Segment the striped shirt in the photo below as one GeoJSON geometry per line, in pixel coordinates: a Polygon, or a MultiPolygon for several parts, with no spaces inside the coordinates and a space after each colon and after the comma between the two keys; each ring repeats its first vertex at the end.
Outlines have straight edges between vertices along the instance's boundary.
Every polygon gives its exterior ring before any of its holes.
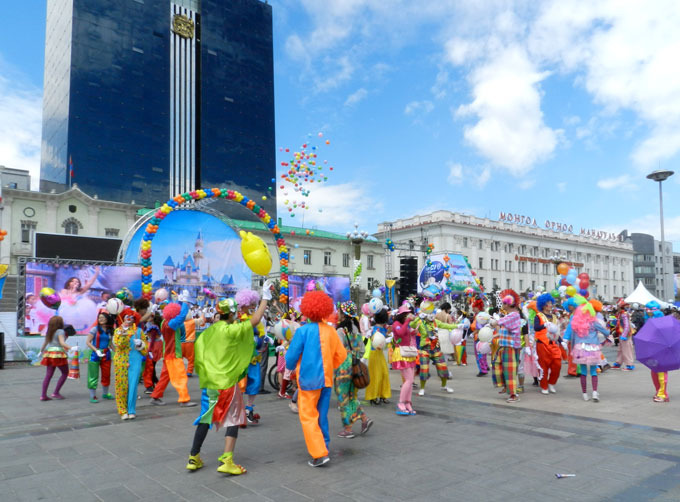
{"type": "Polygon", "coordinates": [[[499,346],[504,347],[521,348],[521,318],[518,312],[513,312],[498,320],[498,324],[500,328],[499,333],[499,346]]]}

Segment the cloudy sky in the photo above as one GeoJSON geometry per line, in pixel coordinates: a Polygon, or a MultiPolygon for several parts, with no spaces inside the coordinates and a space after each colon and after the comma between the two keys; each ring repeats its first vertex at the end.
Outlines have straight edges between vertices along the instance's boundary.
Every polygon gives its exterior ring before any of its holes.
{"type": "MultiPolygon", "coordinates": [[[[680,49],[680,12],[675,1],[536,1],[273,0],[274,28],[277,148],[295,149],[321,132],[332,142],[323,152],[334,168],[327,184],[312,187],[307,200],[311,208],[304,211],[305,225],[345,231],[355,222],[371,232],[379,222],[442,208],[496,219],[500,211],[523,213],[541,222],[548,219],[588,228],[659,233],[657,185],[644,177],[658,167],[679,172],[665,184],[666,235],[680,252],[680,72],[676,59],[680,49]]],[[[5,17],[12,20],[0,34],[0,164],[38,171],[45,0],[9,3],[5,17]]],[[[290,219],[282,200],[293,198],[280,194],[280,212],[290,223],[301,224],[302,212],[290,219]]],[[[279,163],[291,156],[281,151],[279,163]]]]}

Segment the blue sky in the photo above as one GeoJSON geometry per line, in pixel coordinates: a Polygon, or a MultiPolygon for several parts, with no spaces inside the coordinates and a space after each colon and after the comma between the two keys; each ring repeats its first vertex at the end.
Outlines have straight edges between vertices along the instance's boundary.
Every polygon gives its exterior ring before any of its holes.
{"type": "MultiPolygon", "coordinates": [[[[321,132],[332,144],[323,153],[335,168],[326,185],[311,187],[304,225],[346,232],[357,221],[364,230],[375,231],[376,223],[441,208],[497,219],[499,211],[524,213],[542,221],[547,219],[616,232],[624,229],[659,234],[657,186],[644,175],[657,167],[679,171],[664,184],[666,236],[680,250],[680,93],[677,53],[680,46],[680,13],[674,1],[640,2],[593,1],[464,1],[415,2],[408,0],[273,0],[277,147],[294,149],[321,132]]],[[[6,18],[14,20],[0,33],[0,164],[37,170],[39,159],[39,125],[43,59],[45,0],[29,0],[6,5],[6,18]]],[[[280,192],[280,213],[288,223],[301,224],[301,214],[289,219],[280,192]]]]}

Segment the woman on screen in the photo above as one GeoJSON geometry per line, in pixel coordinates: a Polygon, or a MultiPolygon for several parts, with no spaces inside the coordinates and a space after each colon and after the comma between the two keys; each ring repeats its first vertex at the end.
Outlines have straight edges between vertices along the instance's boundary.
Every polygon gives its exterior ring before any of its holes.
{"type": "Polygon", "coordinates": [[[100,267],[94,266],[94,273],[91,277],[87,278],[84,285],[79,277],[71,277],[65,282],[64,287],[59,293],[62,301],[59,311],[59,315],[64,318],[64,323],[73,325],[77,332],[82,332],[88,330],[92,325],[97,313],[97,306],[86,294],[95,282],[100,272],[100,267]]]}

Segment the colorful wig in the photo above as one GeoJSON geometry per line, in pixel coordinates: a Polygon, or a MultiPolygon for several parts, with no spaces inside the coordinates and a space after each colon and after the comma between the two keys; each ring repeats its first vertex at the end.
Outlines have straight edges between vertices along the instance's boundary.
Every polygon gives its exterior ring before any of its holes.
{"type": "Polygon", "coordinates": [[[173,319],[179,315],[181,308],[180,304],[176,303],[169,303],[163,308],[162,313],[163,317],[165,321],[169,321],[173,319]]]}
{"type": "Polygon", "coordinates": [[[125,308],[120,314],[122,319],[124,319],[128,316],[132,316],[134,324],[137,325],[140,323],[141,319],[141,315],[130,308],[125,308]]]}
{"type": "Polygon", "coordinates": [[[539,312],[542,312],[547,303],[550,302],[554,303],[554,298],[549,294],[551,293],[544,293],[539,296],[536,301],[536,305],[539,312]]]}
{"type": "Polygon", "coordinates": [[[581,306],[575,311],[571,321],[571,328],[576,335],[582,338],[588,336],[591,330],[592,325],[596,319],[585,307],[581,306]]]}
{"type": "Polygon", "coordinates": [[[515,291],[511,289],[506,289],[502,291],[501,290],[500,294],[503,304],[508,305],[512,307],[519,307],[521,302],[519,295],[515,291]]]}
{"type": "Polygon", "coordinates": [[[246,307],[250,307],[255,306],[259,303],[260,299],[260,295],[256,292],[248,289],[244,289],[237,292],[234,299],[239,306],[246,307]]]}
{"type": "Polygon", "coordinates": [[[334,312],[333,300],[325,293],[321,291],[310,291],[304,295],[300,304],[300,310],[303,316],[314,322],[319,322],[329,317],[334,312]]]}

